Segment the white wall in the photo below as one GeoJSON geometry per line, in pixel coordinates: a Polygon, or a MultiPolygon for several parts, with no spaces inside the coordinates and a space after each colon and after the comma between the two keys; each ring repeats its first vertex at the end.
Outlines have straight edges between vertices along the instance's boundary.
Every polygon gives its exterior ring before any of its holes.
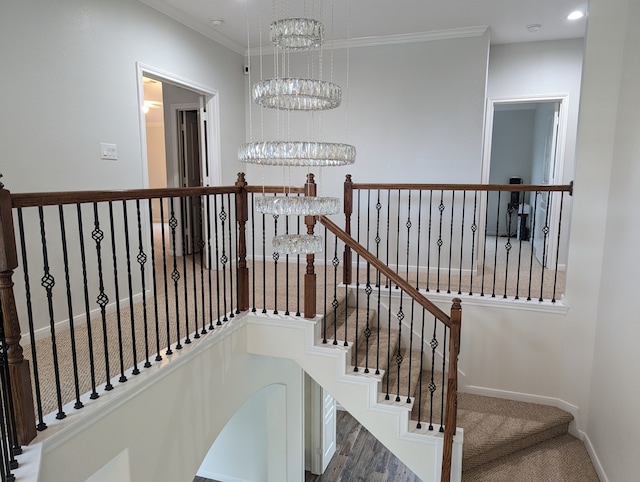
{"type": "Polygon", "coordinates": [[[640,358],[637,342],[640,337],[640,320],[634,302],[638,294],[637,274],[640,270],[640,254],[638,250],[639,226],[635,223],[638,189],[640,182],[640,120],[637,113],[640,108],[640,94],[637,87],[640,76],[640,61],[637,50],[640,40],[637,24],[640,20],[640,5],[639,1],[609,0],[591,0],[590,6],[589,33],[586,46],[583,97],[578,149],[579,159],[589,160],[592,167],[576,180],[597,192],[597,201],[601,202],[592,220],[590,232],[604,238],[601,285],[596,316],[595,351],[591,381],[588,427],[588,435],[611,482],[637,480],[640,469],[637,448],[640,444],[640,417],[637,409],[640,392],[638,373],[640,358]]]}
{"type": "MultiPolygon", "coordinates": [[[[344,92],[343,105],[337,109],[315,115],[316,122],[321,115],[321,132],[311,129],[312,138],[332,142],[348,142],[357,148],[357,159],[353,166],[325,168],[320,179],[324,195],[342,196],[342,184],[347,173],[353,174],[353,182],[478,182],[480,178],[482,136],[489,32],[481,36],[400,44],[350,48],[349,87],[347,92],[346,49],[335,50],[333,54],[333,81],[342,87],[344,92]]],[[[261,114],[264,118],[266,140],[279,140],[275,131],[276,120],[274,111],[252,105],[253,140],[261,140],[261,114]]],[[[283,168],[247,166],[248,178],[252,184],[262,183],[263,175],[267,184],[283,182],[283,168]]],[[[284,134],[295,140],[309,140],[307,113],[290,113],[290,124],[286,124],[284,134]]],[[[303,54],[291,54],[291,75],[307,76],[307,57],[303,54]]],[[[304,181],[307,168],[294,168],[291,175],[293,184],[301,185],[304,181]]],[[[260,80],[258,57],[253,57],[250,83],[260,80]]],[[[324,77],[328,80],[331,69],[329,52],[324,54],[324,77]]],[[[273,61],[269,58],[264,61],[264,78],[271,76],[273,61]]]]}
{"type": "MultiPolygon", "coordinates": [[[[85,430],[59,435],[59,439],[46,440],[50,433],[56,433],[55,420],[34,442],[44,441],[40,482],[80,482],[97,473],[96,480],[121,480],[117,474],[123,474],[122,453],[126,449],[130,481],[168,482],[192,480],[213,443],[240,407],[249,400],[253,408],[264,415],[264,410],[280,399],[281,413],[273,420],[281,423],[275,425],[266,417],[253,418],[255,434],[267,434],[274,447],[259,446],[267,458],[267,471],[253,480],[298,482],[304,478],[303,372],[294,362],[246,354],[246,327],[243,319],[237,318],[232,324],[220,328],[198,341],[206,347],[187,354],[180,352],[181,359],[175,360],[176,356],[158,372],[139,377],[155,377],[149,384],[142,380],[142,388],[128,396],[116,391],[105,394],[91,406],[98,406],[116,396],[117,410],[108,410],[104,407],[92,415],[93,419],[85,430]],[[259,393],[276,396],[269,401],[259,393]],[[116,470],[110,479],[107,470],[116,470]]],[[[249,465],[243,452],[226,467],[249,465]]],[[[93,409],[89,405],[81,412],[70,414],[78,417],[93,409]]],[[[139,382],[136,376],[131,382],[139,382]]],[[[128,390],[128,384],[121,389],[128,390]]]]}
{"type": "Polygon", "coordinates": [[[6,187],[14,192],[59,190],[135,188],[144,186],[136,61],[216,90],[220,93],[220,102],[223,178],[229,183],[233,182],[237,171],[236,150],[244,138],[244,112],[236,107],[244,103],[243,57],[136,1],[59,0],[55,2],[28,1],[22,2],[3,2],[0,6],[0,48],[4,71],[12,74],[0,76],[0,91],[11,94],[0,97],[0,167],[6,187]],[[117,143],[119,161],[100,161],[100,142],[117,143]]]}
{"type": "Polygon", "coordinates": [[[218,436],[198,470],[197,475],[213,480],[238,482],[243,481],[249,482],[267,480],[277,481],[286,479],[286,442],[280,439],[285,434],[286,420],[286,387],[282,385],[271,385],[262,389],[240,407],[218,436]]]}

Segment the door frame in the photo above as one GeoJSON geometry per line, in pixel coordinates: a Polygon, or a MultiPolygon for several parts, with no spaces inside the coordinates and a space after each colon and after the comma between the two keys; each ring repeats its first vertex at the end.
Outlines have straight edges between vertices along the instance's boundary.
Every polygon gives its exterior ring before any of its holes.
{"type": "MultiPolygon", "coordinates": [[[[565,163],[566,143],[568,124],[568,111],[569,93],[552,94],[498,98],[487,98],[486,105],[482,160],[481,184],[489,184],[490,167],[492,148],[493,124],[496,105],[507,104],[520,104],[559,102],[558,129],[555,150],[556,160],[548,184],[562,183],[565,163]]],[[[557,235],[557,226],[560,215],[560,208],[559,203],[552,203],[549,219],[548,254],[549,265],[555,265],[558,242],[557,235]]],[[[480,203],[480,219],[478,233],[478,253],[483,252],[484,246],[484,238],[481,234],[485,231],[487,202],[487,194],[483,192],[480,203]]],[[[474,261],[477,267],[479,256],[474,261]]]]}
{"type": "MultiPolygon", "coordinates": [[[[202,182],[204,186],[221,185],[222,181],[219,110],[219,92],[212,88],[142,63],[136,61],[136,71],[138,87],[139,121],[140,128],[143,186],[148,189],[148,172],[146,126],[145,115],[142,109],[144,102],[144,95],[143,76],[148,75],[158,78],[163,82],[169,83],[204,96],[206,114],[201,121],[205,126],[200,140],[201,144],[202,160],[203,177],[202,182]]],[[[201,109],[197,104],[194,109],[201,109]]]]}

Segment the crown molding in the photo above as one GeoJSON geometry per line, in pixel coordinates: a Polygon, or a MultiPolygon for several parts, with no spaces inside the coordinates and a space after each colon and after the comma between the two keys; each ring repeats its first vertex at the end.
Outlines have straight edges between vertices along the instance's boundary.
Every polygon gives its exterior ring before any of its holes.
{"type": "MultiPolygon", "coordinates": [[[[338,40],[326,42],[323,46],[323,50],[354,48],[378,46],[444,40],[460,38],[479,37],[483,35],[489,30],[489,26],[477,26],[475,27],[470,27],[405,34],[392,35],[386,36],[364,37],[347,40],[338,40]]],[[[262,54],[273,54],[274,50],[273,46],[262,46],[262,54]]],[[[261,53],[259,47],[254,47],[250,49],[249,54],[253,56],[261,53]]]]}

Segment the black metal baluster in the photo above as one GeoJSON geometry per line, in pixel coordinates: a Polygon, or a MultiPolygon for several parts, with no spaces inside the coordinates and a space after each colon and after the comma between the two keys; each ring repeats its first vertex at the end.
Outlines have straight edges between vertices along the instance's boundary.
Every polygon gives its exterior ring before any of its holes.
{"type": "Polygon", "coordinates": [[[181,235],[182,243],[182,268],[183,278],[182,283],[184,299],[184,318],[185,335],[184,344],[191,344],[189,322],[190,317],[189,314],[188,287],[188,278],[187,259],[188,253],[190,232],[188,228],[188,207],[184,197],[180,197],[180,226],[182,231],[181,235]]]}
{"type": "MultiPolygon", "coordinates": [[[[408,191],[408,199],[407,220],[405,224],[407,229],[406,261],[406,273],[405,277],[407,282],[409,282],[409,269],[411,229],[412,225],[411,218],[411,190],[408,191]]],[[[410,391],[411,381],[410,377],[412,364],[411,353],[413,338],[413,317],[415,300],[412,299],[411,308],[411,317],[410,328],[411,326],[410,339],[408,373],[408,388],[407,403],[411,402],[409,395],[410,391]]],[[[400,397],[400,363],[402,362],[400,346],[401,346],[401,340],[398,344],[398,354],[400,357],[400,361],[398,365],[398,392],[397,390],[398,400],[400,397]]],[[[401,304],[402,306],[403,291],[401,291],[401,304]]],[[[402,324],[400,320],[400,325],[402,324]]]]}
{"type": "Polygon", "coordinates": [[[507,209],[507,242],[505,245],[506,254],[505,271],[505,279],[503,299],[507,299],[508,275],[509,271],[508,271],[510,255],[510,252],[512,248],[511,238],[512,220],[514,209],[510,202],[507,209]]]}
{"type": "Polygon", "coordinates": [[[34,383],[36,398],[36,406],[38,421],[36,428],[40,431],[45,430],[47,427],[43,420],[43,415],[41,389],[40,385],[37,354],[35,339],[32,298],[31,297],[30,279],[28,265],[22,208],[18,208],[17,212],[18,216],[19,233],[22,261],[22,267],[25,286],[26,304],[32,356],[32,365],[34,377],[34,383]]]}
{"type": "Polygon", "coordinates": [[[99,396],[96,390],[95,363],[93,345],[93,338],[88,289],[87,270],[85,245],[83,227],[82,211],[81,204],[77,202],[76,206],[79,237],[79,243],[81,258],[83,288],[87,334],[87,339],[89,355],[89,363],[91,386],[91,390],[90,399],[97,399],[99,396]]]}
{"type": "MultiPolygon", "coordinates": [[[[396,239],[396,268],[395,270],[397,274],[400,274],[399,252],[400,250],[400,231],[401,209],[401,192],[402,191],[398,190],[398,206],[396,224],[397,228],[396,239]]],[[[396,284],[396,290],[398,287],[396,284]]]]}
{"type": "Polygon", "coordinates": [[[177,254],[176,231],[178,224],[177,218],[175,217],[174,198],[170,197],[170,211],[169,226],[171,230],[171,244],[173,252],[173,269],[171,275],[174,285],[174,298],[176,322],[176,343],[175,348],[179,350],[182,349],[180,330],[180,320],[179,297],[179,287],[180,273],[177,268],[177,254]]]}
{"type": "MultiPolygon", "coordinates": [[[[515,299],[518,301],[519,297],[520,275],[523,245],[524,232],[520,232],[520,236],[518,236],[518,260],[517,265],[516,278],[515,299]]],[[[517,216],[518,224],[517,230],[521,229],[520,220],[520,215],[524,213],[520,213],[520,206],[524,204],[525,200],[525,192],[521,192],[522,198],[521,200],[519,194],[517,216]]]]}
{"type": "Polygon", "coordinates": [[[216,194],[214,197],[214,218],[215,249],[216,269],[216,288],[217,320],[216,325],[222,325],[222,314],[221,309],[222,305],[220,299],[221,292],[220,287],[220,267],[219,269],[220,260],[219,239],[220,237],[218,229],[218,197],[216,194]]]}
{"type": "Polygon", "coordinates": [[[11,472],[12,469],[17,469],[19,465],[15,457],[23,452],[17,441],[17,432],[15,416],[15,410],[11,388],[10,372],[6,352],[7,348],[4,327],[4,318],[0,313],[0,381],[2,388],[2,407],[0,407],[2,414],[0,421],[0,433],[2,448],[2,458],[4,467],[0,474],[3,480],[9,480],[14,481],[15,477],[11,472]]]}
{"type": "MultiPolygon", "coordinates": [[[[380,199],[380,189],[377,190],[376,215],[376,235],[375,239],[376,245],[376,258],[380,258],[380,244],[381,240],[380,233],[380,219],[381,211],[382,207],[380,199]]],[[[378,288],[380,284],[380,274],[377,270],[376,285],[378,288]]],[[[368,196],[370,196],[370,191],[368,191],[368,196]]],[[[370,204],[370,201],[368,197],[368,204],[370,204]]]]}
{"type": "Polygon", "coordinates": [[[328,308],[327,307],[327,299],[328,301],[327,290],[328,283],[327,279],[328,275],[328,271],[327,266],[328,266],[327,259],[327,229],[325,226],[324,231],[324,247],[323,251],[324,261],[323,265],[324,275],[324,299],[323,322],[323,328],[324,334],[323,343],[327,344],[327,322],[326,324],[328,308]]]}
{"type": "Polygon", "coordinates": [[[71,343],[71,349],[73,373],[75,396],[76,400],[74,406],[75,409],[83,408],[83,403],[81,402],[80,395],[78,365],[76,346],[75,329],[74,323],[73,308],[69,267],[68,250],[66,235],[66,226],[63,209],[63,205],[58,205],[61,235],[61,241],[63,252],[63,260],[65,276],[68,315],[70,339],[71,343]]]}
{"type": "MultiPolygon", "coordinates": [[[[301,265],[300,263],[301,259],[299,253],[297,256],[296,268],[297,286],[297,295],[296,316],[301,316],[301,309],[300,311],[301,303],[301,295],[302,291],[301,278],[300,274],[301,272],[301,265]]],[[[300,235],[301,233],[300,216],[297,216],[297,234],[300,235]]]]}
{"type": "Polygon", "coordinates": [[[493,274],[492,293],[492,297],[495,297],[496,280],[497,270],[497,261],[498,245],[498,241],[500,234],[499,228],[500,210],[501,195],[501,191],[498,191],[497,207],[496,224],[496,231],[494,255],[493,274]]]}
{"type": "Polygon", "coordinates": [[[432,217],[433,195],[433,190],[430,190],[429,199],[429,214],[428,229],[427,252],[427,276],[426,291],[429,292],[430,278],[431,256],[431,247],[432,225],[432,217]]]}
{"type": "Polygon", "coordinates": [[[200,230],[200,234],[198,244],[200,252],[200,284],[201,294],[202,316],[202,326],[201,335],[207,334],[206,323],[205,298],[205,282],[204,275],[205,263],[204,252],[206,245],[204,238],[203,227],[204,229],[204,210],[203,206],[204,198],[199,196],[198,211],[198,219],[201,227],[200,230]]]}
{"type": "Polygon", "coordinates": [[[443,214],[445,207],[443,200],[444,191],[442,189],[441,192],[440,203],[438,207],[439,213],[439,227],[437,244],[438,248],[437,261],[437,273],[436,292],[439,293],[440,291],[440,284],[441,262],[441,253],[443,242],[442,236],[443,218],[443,214]]]}
{"type": "Polygon", "coordinates": [[[235,314],[240,314],[237,304],[237,295],[236,298],[236,308],[234,311],[234,287],[237,294],[238,288],[237,275],[235,285],[234,285],[233,268],[234,260],[236,260],[236,269],[237,267],[237,254],[238,250],[237,241],[237,235],[235,244],[232,239],[233,238],[232,234],[237,232],[237,207],[236,205],[232,211],[231,204],[231,193],[227,194],[229,209],[229,228],[228,232],[229,246],[229,256],[230,264],[229,268],[230,282],[230,318],[234,318],[235,314]],[[232,213],[236,218],[231,219],[232,213]],[[235,254],[234,251],[234,246],[235,248],[235,254]]]}
{"type": "Polygon", "coordinates": [[[542,230],[543,236],[543,247],[541,275],[540,288],[540,292],[539,301],[543,301],[543,292],[545,273],[545,269],[547,265],[547,260],[548,238],[550,230],[549,225],[549,220],[551,208],[551,201],[550,192],[546,192],[546,205],[545,222],[544,226],[542,230]]]}
{"type": "MultiPolygon", "coordinates": [[[[289,308],[289,254],[285,254],[285,310],[284,315],[290,315],[289,308]]],[[[289,232],[289,217],[285,215],[285,232],[288,236],[289,232]]],[[[287,192],[286,196],[288,197],[289,195],[287,192]]]]}
{"type": "MultiPolygon", "coordinates": [[[[439,344],[437,338],[437,318],[434,316],[433,332],[431,342],[430,340],[431,354],[431,373],[430,382],[428,387],[430,394],[430,403],[429,426],[429,431],[434,431],[433,421],[433,417],[434,413],[433,410],[434,398],[437,387],[435,380],[435,361],[436,349],[439,344]]],[[[443,375],[444,378],[444,372],[443,375]]]]}
{"type": "MultiPolygon", "coordinates": [[[[386,265],[389,266],[390,262],[389,256],[390,256],[389,252],[390,248],[390,203],[391,205],[390,198],[390,190],[387,190],[387,225],[386,242],[387,246],[386,255],[386,265]]],[[[389,286],[389,282],[388,277],[385,281],[385,288],[389,286]]]]}
{"type": "Polygon", "coordinates": [[[480,296],[482,297],[486,294],[484,293],[485,279],[486,261],[487,243],[488,233],[489,203],[489,199],[490,191],[487,191],[487,202],[485,208],[485,219],[484,232],[483,255],[482,268],[481,291],[480,296]]]}
{"type": "MultiPolygon", "coordinates": [[[[255,239],[255,212],[254,197],[254,193],[251,193],[251,232],[252,254],[252,270],[251,274],[252,280],[252,292],[253,306],[251,310],[254,314],[257,310],[256,295],[256,278],[257,274],[256,269],[256,262],[255,239]]],[[[299,304],[298,302],[298,316],[299,314],[299,304]]]]}
{"type": "Polygon", "coordinates": [[[263,306],[262,313],[265,314],[267,313],[266,304],[266,262],[267,264],[266,257],[266,215],[262,213],[262,257],[263,261],[262,266],[262,276],[263,306]]]}
{"type": "Polygon", "coordinates": [[[113,211],[113,205],[110,200],[108,204],[109,210],[110,229],[111,239],[112,255],[113,265],[114,283],[116,310],[118,341],[120,372],[119,382],[123,383],[127,381],[127,377],[125,375],[122,332],[120,303],[119,290],[118,271],[117,254],[115,234],[115,229],[113,211]]]}
{"type": "Polygon", "coordinates": [[[50,326],[52,351],[54,367],[53,365],[56,388],[56,394],[58,409],[56,419],[62,419],[67,416],[62,409],[61,387],[58,358],[55,328],[55,318],[53,304],[53,288],[55,285],[55,280],[49,269],[48,254],[43,207],[38,206],[39,214],[42,252],[43,254],[43,264],[44,274],[41,280],[41,284],[46,290],[50,326]]]}
{"type": "Polygon", "coordinates": [[[221,228],[222,250],[220,260],[221,265],[222,263],[222,289],[223,311],[223,322],[228,321],[227,312],[228,314],[227,303],[227,284],[226,265],[229,259],[226,254],[225,239],[225,228],[227,216],[225,209],[224,194],[221,197],[221,210],[219,216],[221,223],[221,228]]]}
{"type": "MultiPolygon", "coordinates": [[[[360,260],[360,255],[356,254],[356,273],[356,322],[355,331],[354,350],[353,355],[355,359],[354,366],[354,372],[358,372],[358,356],[357,356],[359,344],[358,336],[359,328],[359,316],[357,315],[359,308],[359,294],[360,260]]],[[[360,190],[358,190],[357,195],[357,240],[360,245],[361,202],[360,190]]],[[[370,233],[369,229],[370,223],[369,213],[370,205],[370,191],[368,191],[367,212],[367,231],[366,240],[367,250],[369,250],[369,237],[370,233]]],[[[369,300],[367,300],[366,327],[369,327],[369,300]]],[[[370,290],[369,279],[369,273],[370,269],[368,262],[367,274],[367,282],[370,290]]],[[[368,344],[366,348],[368,349],[368,344]]]]}
{"type": "MultiPolygon", "coordinates": [[[[147,368],[151,366],[150,355],[148,329],[147,304],[146,297],[146,290],[145,267],[147,260],[147,256],[143,249],[142,232],[142,224],[140,206],[140,201],[138,198],[136,201],[137,229],[138,233],[138,252],[136,259],[140,268],[140,272],[142,292],[143,312],[144,343],[145,349],[145,362],[143,366],[147,368]]],[[[149,214],[151,217],[151,212],[149,214]]]]}
{"type": "MultiPolygon", "coordinates": [[[[387,371],[391,371],[391,309],[388,309],[388,318],[387,337],[388,341],[387,346],[387,371]]],[[[390,377],[386,376],[386,389],[385,400],[390,400],[390,377]]],[[[392,295],[392,288],[390,282],[384,287],[389,290],[388,302],[388,306],[391,307],[392,295]]]]}
{"type": "Polygon", "coordinates": [[[465,224],[466,199],[466,191],[463,191],[462,211],[461,222],[461,229],[460,250],[459,273],[459,278],[458,295],[462,294],[461,287],[462,289],[462,275],[463,259],[463,255],[465,224]]]}
{"type": "Polygon", "coordinates": [[[424,337],[425,327],[425,319],[426,311],[423,307],[422,312],[422,319],[420,341],[420,371],[418,383],[418,411],[417,420],[418,420],[416,428],[421,429],[422,427],[421,421],[422,419],[422,410],[423,388],[424,360],[424,349],[425,341],[424,337]]]}
{"type": "Polygon", "coordinates": [[[207,244],[208,272],[208,287],[209,309],[209,326],[208,328],[211,332],[214,328],[213,318],[214,320],[213,307],[212,278],[213,262],[211,247],[211,238],[212,234],[211,227],[211,216],[210,209],[211,203],[209,194],[205,196],[206,202],[206,215],[207,237],[206,246],[207,244]]]}
{"type": "MultiPolygon", "coordinates": [[[[332,303],[334,322],[334,337],[333,344],[336,345],[338,344],[337,339],[337,308],[339,307],[339,303],[337,299],[337,287],[338,283],[337,278],[337,274],[339,263],[339,259],[337,255],[337,250],[338,240],[335,236],[334,249],[334,256],[332,260],[332,264],[334,268],[334,290],[332,303]]],[[[346,328],[345,326],[345,340],[346,338],[346,328]]]]}
{"type": "Polygon", "coordinates": [[[474,271],[475,251],[476,233],[478,228],[476,223],[477,205],[477,201],[478,191],[474,191],[474,197],[473,220],[471,227],[472,235],[472,242],[470,264],[470,274],[469,295],[473,295],[473,277],[474,271]]]}
{"type": "MultiPolygon", "coordinates": [[[[279,252],[274,250],[272,254],[272,258],[274,262],[274,307],[273,314],[278,314],[277,304],[278,298],[278,268],[279,252]]],[[[278,224],[279,214],[273,214],[274,226],[274,237],[278,236],[278,224]]]]}
{"type": "MultiPolygon", "coordinates": [[[[165,233],[164,210],[164,199],[160,198],[161,229],[162,249],[163,275],[164,289],[165,311],[167,342],[167,349],[165,353],[167,356],[172,354],[171,345],[170,319],[169,308],[169,294],[167,274],[167,263],[165,233]]],[[[170,198],[171,206],[173,202],[172,198],[170,198]]]]}
{"type": "MultiPolygon", "coordinates": [[[[189,217],[190,226],[191,262],[193,294],[194,316],[194,325],[193,338],[196,339],[200,337],[198,329],[198,303],[197,280],[196,257],[196,251],[195,214],[194,197],[190,196],[186,204],[187,213],[189,217]]],[[[188,284],[185,278],[185,286],[188,284]]],[[[204,306],[202,308],[204,311],[204,306]]]]}
{"type": "Polygon", "coordinates": [[[527,299],[529,301],[531,300],[532,282],[534,252],[535,241],[536,222],[538,199],[539,191],[536,191],[534,199],[532,218],[532,226],[530,240],[531,249],[530,249],[529,272],[528,294],[527,299]]]}
{"type": "Polygon", "coordinates": [[[110,361],[109,356],[106,317],[106,309],[109,299],[104,289],[104,283],[102,263],[102,248],[101,244],[104,239],[104,233],[100,227],[97,203],[93,202],[94,220],[94,229],[92,232],[92,238],[96,244],[97,262],[99,282],[99,293],[97,297],[97,303],[100,307],[103,333],[103,343],[105,362],[105,376],[106,380],[105,391],[109,391],[113,389],[111,382],[110,371],[110,361]]]}
{"type": "Polygon", "coordinates": [[[447,349],[446,351],[447,343],[447,326],[443,324],[443,335],[442,368],[442,372],[443,376],[441,392],[441,405],[440,424],[440,428],[439,430],[442,434],[444,431],[444,425],[445,403],[445,392],[447,376],[446,373],[446,369],[447,349]]]}
{"type": "Polygon", "coordinates": [[[136,334],[135,328],[134,309],[131,269],[129,233],[128,222],[128,213],[127,202],[122,200],[123,212],[124,231],[125,243],[126,260],[127,272],[128,287],[131,335],[132,348],[133,362],[133,369],[132,374],[137,376],[140,372],[137,363],[136,334]]]}
{"type": "Polygon", "coordinates": [[[557,282],[559,261],[559,257],[561,237],[562,215],[563,210],[564,192],[561,192],[560,196],[561,196],[559,209],[558,230],[557,240],[555,269],[554,278],[552,298],[552,303],[556,303],[556,296],[557,282]]]}
{"type": "MultiPolygon", "coordinates": [[[[153,303],[155,327],[156,353],[155,361],[162,361],[160,343],[159,312],[158,308],[157,285],[156,260],[155,253],[155,238],[153,216],[152,198],[148,200],[149,214],[149,225],[151,240],[151,255],[153,290],[153,303]]],[[[162,205],[164,199],[160,198],[158,202],[162,205]]]]}
{"type": "Polygon", "coordinates": [[[452,191],[451,206],[450,232],[449,245],[449,253],[448,272],[447,293],[450,294],[451,292],[451,277],[452,259],[453,237],[454,218],[455,196],[455,191],[452,191]]]}
{"type": "Polygon", "coordinates": [[[405,317],[403,310],[403,298],[404,290],[400,290],[400,303],[399,310],[397,315],[398,323],[398,332],[399,340],[397,346],[397,352],[395,360],[397,365],[397,386],[396,397],[395,401],[397,402],[401,401],[400,392],[401,365],[403,361],[403,357],[401,349],[402,343],[401,344],[402,336],[402,323],[405,317]]]}
{"type": "Polygon", "coordinates": [[[419,290],[420,284],[420,256],[421,236],[422,212],[422,190],[419,190],[418,209],[418,216],[417,239],[416,266],[416,289],[419,290]]]}

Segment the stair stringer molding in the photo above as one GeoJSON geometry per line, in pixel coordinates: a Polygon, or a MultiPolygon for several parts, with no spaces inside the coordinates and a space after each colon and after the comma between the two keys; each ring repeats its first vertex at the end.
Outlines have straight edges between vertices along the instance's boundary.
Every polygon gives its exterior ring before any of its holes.
{"type": "MultiPolygon", "coordinates": [[[[310,320],[298,317],[252,313],[247,315],[247,353],[294,360],[318,383],[322,386],[370,432],[419,477],[424,481],[440,481],[443,444],[443,435],[416,428],[415,422],[408,421],[412,405],[405,402],[385,401],[377,388],[382,376],[351,371],[349,352],[351,347],[329,344],[315,345],[315,327],[321,320],[320,316],[310,320]]],[[[461,481],[463,430],[458,427],[454,441],[451,481],[461,481]]]]}

